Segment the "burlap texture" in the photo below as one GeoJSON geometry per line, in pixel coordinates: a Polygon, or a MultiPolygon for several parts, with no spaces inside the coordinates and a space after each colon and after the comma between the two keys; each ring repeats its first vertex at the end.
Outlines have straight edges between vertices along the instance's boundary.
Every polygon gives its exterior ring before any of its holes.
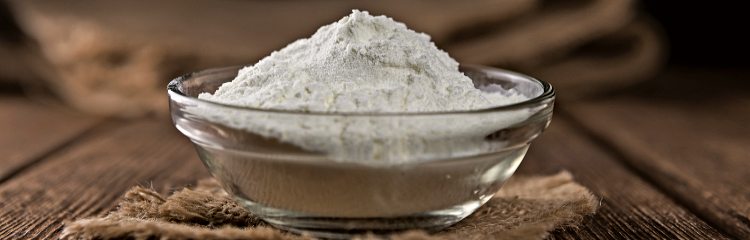
{"type": "MultiPolygon", "coordinates": [[[[67,224],[63,233],[62,239],[111,239],[115,238],[138,239],[309,239],[313,237],[296,235],[274,229],[236,203],[212,180],[203,180],[193,189],[186,188],[166,197],[150,189],[136,186],[126,193],[120,202],[118,208],[105,216],[78,220],[67,224]]],[[[488,203],[466,219],[447,229],[435,233],[413,230],[386,236],[364,235],[356,238],[365,239],[459,239],[463,240],[480,239],[543,239],[554,229],[577,226],[586,215],[593,214],[599,205],[597,199],[584,187],[574,182],[570,173],[563,172],[550,176],[513,177],[488,203]]]]}

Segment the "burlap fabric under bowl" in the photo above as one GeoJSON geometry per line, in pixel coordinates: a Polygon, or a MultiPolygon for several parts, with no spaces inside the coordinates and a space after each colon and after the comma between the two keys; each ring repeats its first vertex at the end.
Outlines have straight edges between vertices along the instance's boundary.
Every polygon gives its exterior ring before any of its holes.
{"type": "MultiPolygon", "coordinates": [[[[110,239],[115,238],[138,239],[313,239],[309,236],[300,236],[274,229],[233,201],[213,179],[201,180],[194,189],[185,188],[166,197],[150,189],[139,187],[132,188],[121,200],[117,209],[103,217],[83,219],[66,224],[62,239],[110,239]]],[[[488,203],[466,219],[447,229],[435,233],[413,230],[386,236],[362,235],[358,239],[459,239],[463,240],[478,239],[543,239],[553,230],[565,227],[575,227],[587,215],[592,214],[596,211],[598,200],[586,188],[574,182],[570,173],[563,172],[550,176],[514,176],[488,203]]]]}

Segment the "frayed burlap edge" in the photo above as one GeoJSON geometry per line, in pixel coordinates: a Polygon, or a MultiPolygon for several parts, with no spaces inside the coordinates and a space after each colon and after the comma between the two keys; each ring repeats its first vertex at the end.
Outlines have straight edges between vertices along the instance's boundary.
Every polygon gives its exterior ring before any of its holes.
{"type": "MultiPolygon", "coordinates": [[[[271,227],[233,201],[213,180],[203,180],[193,189],[186,188],[166,197],[150,189],[136,186],[126,193],[116,210],[103,217],[83,219],[66,224],[61,239],[111,239],[115,238],[146,239],[310,239],[313,237],[296,235],[278,230],[271,227]]],[[[514,177],[484,206],[468,218],[445,230],[431,234],[418,230],[414,230],[387,236],[364,235],[356,238],[363,239],[378,239],[382,237],[393,239],[413,240],[422,239],[542,239],[548,236],[550,231],[565,227],[576,227],[586,215],[593,214],[596,210],[598,201],[586,188],[574,182],[571,174],[566,171],[550,176],[514,177]]]]}

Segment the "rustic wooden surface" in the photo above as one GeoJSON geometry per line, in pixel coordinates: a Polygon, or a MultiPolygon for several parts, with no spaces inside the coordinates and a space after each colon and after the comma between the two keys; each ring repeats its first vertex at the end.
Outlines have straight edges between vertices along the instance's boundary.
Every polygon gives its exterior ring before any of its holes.
{"type": "Polygon", "coordinates": [[[562,231],[555,235],[555,239],[626,239],[630,238],[641,239],[721,239],[726,237],[660,192],[619,163],[617,157],[603,150],[581,133],[576,132],[570,123],[561,118],[556,118],[547,132],[533,144],[517,174],[528,174],[553,173],[563,169],[569,170],[578,182],[586,186],[601,198],[601,207],[596,215],[588,219],[580,229],[562,231]]]}
{"type": "Polygon", "coordinates": [[[208,176],[192,148],[185,139],[178,135],[168,121],[141,120],[130,122],[109,122],[97,128],[95,133],[89,134],[75,144],[67,147],[0,185],[0,226],[0,239],[32,238],[49,239],[58,235],[64,222],[83,216],[88,216],[104,212],[111,208],[118,197],[130,187],[137,184],[154,186],[161,189],[184,185],[208,176]]]}
{"type": "Polygon", "coordinates": [[[656,82],[647,88],[636,89],[595,101],[588,101],[563,108],[563,112],[576,120],[587,131],[608,148],[622,156],[625,164],[678,202],[733,236],[750,237],[750,149],[750,95],[745,94],[748,73],[734,72],[719,74],[683,69],[660,82],[656,82]],[[717,89],[707,85],[713,81],[724,85],[717,89]],[[681,80],[697,78],[706,80],[696,83],[681,80]]]}
{"type": "MultiPolygon", "coordinates": [[[[747,85],[739,80],[724,80],[722,90],[707,88],[705,84],[692,86],[675,85],[673,81],[687,77],[718,81],[713,74],[702,75],[686,69],[673,69],[670,73],[646,85],[576,102],[559,102],[556,116],[550,128],[532,147],[518,174],[552,173],[562,169],[570,170],[578,181],[602,198],[600,212],[586,219],[582,228],[558,230],[551,238],[558,239],[750,239],[748,232],[750,167],[750,129],[746,124],[750,119],[750,98],[744,93],[747,85]]],[[[58,107],[40,105],[15,97],[5,97],[0,99],[0,153],[3,157],[0,176],[5,176],[0,183],[0,239],[50,239],[59,235],[65,221],[108,212],[122,192],[135,184],[150,185],[165,191],[193,183],[208,175],[188,141],[177,132],[167,119],[159,118],[132,120],[100,120],[71,113],[58,107]]],[[[728,78],[744,75],[731,73],[728,78]]]]}
{"type": "Polygon", "coordinates": [[[2,157],[0,168],[0,180],[6,179],[19,170],[43,158],[52,151],[70,142],[87,129],[91,128],[97,121],[96,119],[76,114],[64,108],[33,103],[27,99],[4,97],[0,97],[0,134],[0,153],[2,157]]]}

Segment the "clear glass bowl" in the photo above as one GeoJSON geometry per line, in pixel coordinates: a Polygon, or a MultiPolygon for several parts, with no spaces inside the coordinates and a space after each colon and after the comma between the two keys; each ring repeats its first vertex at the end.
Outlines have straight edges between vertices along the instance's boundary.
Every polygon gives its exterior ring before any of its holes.
{"type": "Polygon", "coordinates": [[[518,167],[531,143],[549,124],[553,109],[554,91],[548,83],[515,72],[480,66],[462,66],[461,70],[474,81],[476,87],[488,91],[499,88],[512,89],[529,97],[527,101],[488,109],[468,111],[417,113],[324,113],[256,109],[209,102],[196,98],[202,92],[213,92],[222,84],[233,79],[241,67],[211,69],[182,76],[170,82],[168,88],[172,118],[176,127],[193,142],[201,159],[210,172],[235,199],[270,224],[295,232],[306,232],[315,236],[333,238],[344,237],[365,232],[381,233],[416,228],[439,230],[460,221],[488,201],[518,167]],[[322,148],[296,145],[291,139],[302,139],[320,144],[322,148]],[[348,128],[325,128],[343,122],[349,123],[348,128]],[[397,131],[378,131],[385,128],[397,131]]]}

